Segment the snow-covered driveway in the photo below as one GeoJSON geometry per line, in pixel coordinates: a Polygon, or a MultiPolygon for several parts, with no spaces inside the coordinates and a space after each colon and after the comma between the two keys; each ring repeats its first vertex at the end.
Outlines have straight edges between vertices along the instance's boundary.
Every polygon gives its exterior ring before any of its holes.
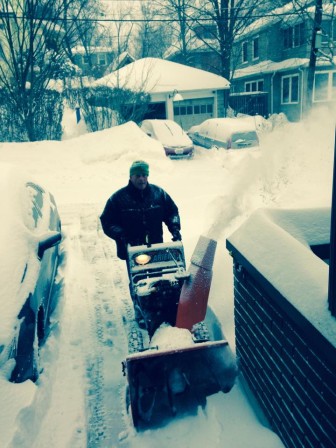
{"type": "MultiPolygon", "coordinates": [[[[240,421],[250,422],[252,431],[257,430],[259,440],[256,446],[260,447],[260,433],[264,434],[265,441],[273,440],[273,446],[282,446],[274,435],[257,421],[253,409],[246,399],[242,386],[238,383],[228,395],[220,394],[208,398],[207,409],[199,411],[199,415],[176,420],[166,427],[138,434],[133,429],[130,418],[126,411],[125,395],[126,379],[122,373],[121,364],[127,352],[127,323],[132,317],[132,309],[129,294],[127,273],[123,262],[116,258],[114,244],[102,233],[99,222],[99,207],[92,204],[69,204],[61,208],[65,238],[63,244],[64,258],[58,277],[64,284],[55,318],[59,323],[54,326],[51,336],[42,351],[44,369],[33,407],[41,418],[34,417],[34,432],[29,431],[30,420],[25,414],[20,432],[16,436],[15,443],[42,448],[47,445],[53,447],[114,447],[118,446],[133,447],[170,447],[173,439],[177,438],[175,446],[200,447],[209,442],[209,432],[214,445],[236,437],[236,446],[246,446],[247,438],[238,436],[240,421]],[[27,432],[31,436],[28,443],[27,432]]],[[[264,446],[269,446],[267,441],[264,446]]]]}
{"type": "Polygon", "coordinates": [[[196,415],[175,420],[162,428],[135,434],[125,408],[125,378],[122,374],[121,363],[127,351],[125,327],[130,314],[128,283],[125,263],[116,258],[114,244],[100,230],[98,218],[109,195],[127,182],[130,164],[137,159],[144,159],[150,163],[150,181],[165,188],[178,204],[182,219],[182,233],[187,265],[200,234],[210,235],[218,241],[210,299],[211,305],[223,327],[223,332],[234,350],[232,260],[225,247],[225,238],[258,207],[302,207],[329,206],[331,194],[334,125],[327,112],[307,123],[292,124],[263,138],[260,154],[249,152],[235,152],[197,151],[193,160],[172,162],[164,156],[161,148],[138,129],[134,123],[60,142],[9,143],[0,145],[0,161],[12,162],[31,171],[54,194],[60,210],[65,238],[62,244],[64,259],[57,274],[61,300],[54,315],[54,325],[46,344],[41,351],[43,372],[37,385],[32,383],[12,384],[0,376],[0,446],[15,448],[83,448],[87,447],[172,448],[221,448],[226,445],[235,448],[274,448],[283,446],[278,438],[262,423],[239,380],[229,394],[217,394],[208,398],[206,408],[196,415]]]}

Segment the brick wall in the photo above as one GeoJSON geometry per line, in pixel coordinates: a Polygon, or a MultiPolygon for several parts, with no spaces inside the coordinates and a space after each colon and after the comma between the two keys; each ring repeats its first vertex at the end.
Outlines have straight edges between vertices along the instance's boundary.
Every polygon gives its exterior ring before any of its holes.
{"type": "Polygon", "coordinates": [[[272,428],[281,438],[286,447],[294,448],[313,447],[327,448],[336,447],[336,349],[296,310],[259,274],[239,263],[235,258],[234,279],[236,346],[239,365],[242,373],[264,412],[272,428]]]}

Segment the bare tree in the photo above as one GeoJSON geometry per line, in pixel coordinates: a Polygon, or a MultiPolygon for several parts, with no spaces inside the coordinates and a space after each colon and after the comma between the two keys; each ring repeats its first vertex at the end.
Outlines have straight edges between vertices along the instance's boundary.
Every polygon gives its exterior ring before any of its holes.
{"type": "Polygon", "coordinates": [[[134,24],[132,21],[132,9],[131,5],[127,2],[118,3],[117,1],[117,6],[114,6],[110,13],[109,12],[107,16],[110,21],[109,30],[109,36],[117,55],[130,50],[130,42],[134,29],[134,24]]]}
{"type": "MultiPolygon", "coordinates": [[[[311,45],[314,51],[316,32],[321,39],[320,48],[315,49],[316,59],[321,59],[334,65],[333,59],[335,54],[334,40],[336,23],[336,2],[328,0],[292,0],[294,10],[299,17],[309,25],[308,30],[310,34],[308,33],[307,43],[311,45]]],[[[315,56],[311,54],[311,58],[315,56]]]]}
{"type": "Polygon", "coordinates": [[[164,21],[160,21],[160,12],[157,8],[154,2],[149,3],[145,2],[140,5],[140,12],[142,19],[138,27],[138,33],[135,39],[136,52],[136,56],[140,58],[149,57],[156,57],[163,58],[166,51],[172,43],[172,38],[171,27],[164,21]]]}
{"type": "Polygon", "coordinates": [[[156,7],[158,17],[170,25],[171,35],[173,39],[172,44],[174,50],[179,52],[181,62],[187,65],[190,65],[190,55],[191,43],[194,38],[190,31],[191,26],[194,22],[194,19],[192,15],[193,10],[195,10],[196,0],[153,0],[152,5],[156,7]]]}
{"type": "MultiPolygon", "coordinates": [[[[90,73],[95,77],[101,75],[100,69],[95,62],[94,54],[96,46],[100,45],[103,39],[105,32],[104,25],[99,19],[104,17],[104,11],[101,3],[94,0],[77,0],[77,2],[71,2],[71,8],[79,12],[79,16],[71,24],[71,31],[69,34],[69,21],[65,20],[64,24],[66,32],[65,33],[65,48],[68,56],[73,63],[74,61],[74,56],[73,52],[76,45],[82,46],[88,65],[90,73]]],[[[66,16],[68,12],[64,14],[66,16]]]]}
{"type": "Polygon", "coordinates": [[[214,25],[214,30],[210,39],[208,33],[206,38],[202,37],[202,33],[199,33],[198,37],[209,50],[216,54],[219,62],[218,73],[229,80],[231,76],[232,56],[233,45],[235,40],[256,18],[262,14],[264,5],[258,0],[201,0],[194,9],[193,14],[194,19],[200,29],[214,25]]]}
{"type": "Polygon", "coordinates": [[[0,0],[0,92],[2,107],[2,113],[15,123],[18,134],[16,138],[33,141],[46,138],[46,127],[48,122],[52,139],[60,136],[60,120],[62,104],[56,90],[51,90],[51,80],[56,79],[61,79],[69,75],[75,69],[68,58],[65,42],[73,42],[76,37],[76,19],[80,18],[85,3],[75,2],[68,0],[57,0],[53,2],[46,0],[0,0]],[[57,130],[51,131],[54,120],[57,124],[57,130]]]}
{"type": "Polygon", "coordinates": [[[183,63],[190,65],[194,63],[192,59],[192,50],[201,49],[207,51],[215,56],[215,63],[212,70],[230,80],[232,61],[232,51],[234,41],[255,18],[279,4],[283,4],[284,0],[272,0],[260,2],[259,0],[153,0],[152,4],[160,7],[159,17],[169,23],[176,40],[173,50],[179,52],[179,60],[183,63]]]}

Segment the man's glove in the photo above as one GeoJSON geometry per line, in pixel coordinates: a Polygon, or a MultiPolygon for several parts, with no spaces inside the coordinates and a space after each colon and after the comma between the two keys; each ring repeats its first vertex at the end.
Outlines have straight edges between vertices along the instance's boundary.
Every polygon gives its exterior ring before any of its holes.
{"type": "Polygon", "coordinates": [[[127,242],[125,237],[121,236],[121,237],[116,239],[117,251],[117,255],[119,259],[126,260],[127,258],[127,242]]]}
{"type": "Polygon", "coordinates": [[[182,237],[179,230],[176,229],[172,231],[172,241],[181,241],[182,239],[182,237]]]}

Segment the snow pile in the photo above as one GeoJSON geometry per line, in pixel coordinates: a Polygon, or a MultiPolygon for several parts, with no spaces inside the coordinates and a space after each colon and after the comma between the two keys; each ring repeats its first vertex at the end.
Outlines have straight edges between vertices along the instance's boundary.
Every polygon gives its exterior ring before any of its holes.
{"type": "Polygon", "coordinates": [[[150,346],[153,347],[157,347],[164,350],[180,348],[187,347],[194,344],[192,337],[192,335],[189,330],[175,327],[172,327],[167,324],[162,324],[156,331],[151,341],[150,346]]]}

